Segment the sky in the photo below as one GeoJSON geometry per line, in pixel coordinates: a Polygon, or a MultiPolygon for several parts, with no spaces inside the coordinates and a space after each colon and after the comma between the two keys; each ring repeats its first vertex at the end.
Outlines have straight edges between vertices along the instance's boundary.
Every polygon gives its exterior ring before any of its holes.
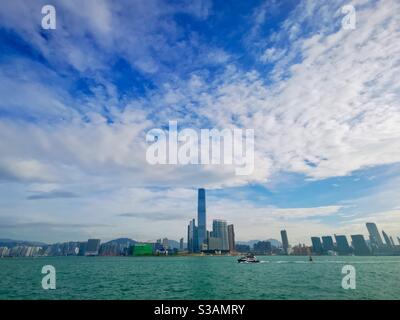
{"type": "Polygon", "coordinates": [[[186,238],[188,221],[197,216],[197,188],[204,187],[207,191],[207,217],[209,230],[213,219],[220,218],[234,224],[237,240],[280,238],[280,230],[286,229],[291,243],[310,243],[310,236],[366,234],[365,222],[374,222],[394,238],[400,235],[400,2],[396,0],[318,1],[285,0],[191,1],[176,0],[116,1],[87,0],[51,1],[56,10],[56,29],[43,29],[41,8],[50,1],[5,0],[0,8],[0,238],[51,242],[97,238],[105,240],[121,237],[144,241],[166,237],[173,239],[186,238]],[[167,128],[169,121],[178,121],[179,128],[204,129],[254,129],[255,167],[251,175],[237,175],[230,165],[150,165],[146,159],[146,133],[153,128],[167,128]],[[343,5],[355,7],[356,24],[354,29],[343,28],[343,5]]]}

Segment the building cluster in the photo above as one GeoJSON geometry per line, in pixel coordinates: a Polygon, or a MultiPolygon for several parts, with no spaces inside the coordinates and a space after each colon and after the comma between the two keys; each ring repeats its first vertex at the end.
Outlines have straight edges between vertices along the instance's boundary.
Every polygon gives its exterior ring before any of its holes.
{"type": "Polygon", "coordinates": [[[100,250],[100,239],[90,239],[86,242],[72,242],[58,243],[49,245],[37,246],[20,245],[9,248],[5,246],[0,248],[0,257],[24,257],[47,256],[69,256],[88,255],[86,256],[94,255],[98,255],[100,250]]]}
{"type": "Polygon", "coordinates": [[[400,238],[397,237],[398,244],[395,243],[393,237],[389,236],[385,231],[382,231],[382,237],[375,223],[366,223],[369,234],[369,238],[367,241],[362,234],[350,235],[351,240],[350,243],[345,235],[340,235],[316,237],[311,237],[312,247],[301,243],[293,246],[290,246],[286,230],[281,230],[281,237],[282,245],[272,245],[270,241],[257,241],[251,248],[249,245],[239,244],[236,245],[236,252],[252,252],[256,254],[271,255],[356,255],[400,255],[400,238]]]}
{"type": "Polygon", "coordinates": [[[187,249],[189,253],[222,253],[235,252],[235,240],[234,227],[231,223],[229,226],[225,220],[214,219],[212,223],[212,231],[208,231],[206,227],[206,198],[205,189],[198,189],[198,225],[194,219],[191,220],[187,228],[187,249]]]}
{"type": "Polygon", "coordinates": [[[10,248],[3,246],[5,247],[0,247],[0,257],[31,257],[38,256],[42,255],[43,251],[43,248],[38,246],[17,246],[10,248]]]}
{"type": "Polygon", "coordinates": [[[400,239],[397,238],[399,245],[396,245],[392,237],[387,235],[385,231],[381,231],[385,241],[383,241],[379,231],[375,223],[365,223],[369,234],[369,240],[366,240],[363,235],[359,234],[355,235],[351,235],[351,243],[349,244],[347,237],[344,235],[334,235],[335,243],[332,236],[311,237],[312,247],[312,253],[319,255],[353,255],[400,255],[400,239]]]}
{"type": "MultiPolygon", "coordinates": [[[[299,253],[298,246],[292,248],[289,243],[287,232],[286,230],[281,230],[280,235],[281,233],[281,244],[278,240],[272,239],[264,241],[258,241],[253,244],[253,246],[242,244],[236,244],[236,252],[241,253],[247,253],[251,252],[258,255],[282,255],[297,254],[299,253]]],[[[300,248],[304,247],[301,244],[300,248]]]]}
{"type": "Polygon", "coordinates": [[[168,238],[160,239],[155,242],[147,242],[143,243],[132,241],[112,241],[101,244],[100,239],[90,239],[85,242],[67,242],[41,246],[35,246],[21,245],[10,247],[4,246],[0,247],[0,257],[24,257],[47,256],[130,256],[153,255],[167,255],[176,254],[180,251],[184,250],[183,238],[180,240],[179,249],[170,245],[168,238]]]}

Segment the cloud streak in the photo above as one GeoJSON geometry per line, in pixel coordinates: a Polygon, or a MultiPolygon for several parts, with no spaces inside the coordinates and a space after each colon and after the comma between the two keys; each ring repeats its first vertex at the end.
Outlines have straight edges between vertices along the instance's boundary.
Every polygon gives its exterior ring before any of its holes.
{"type": "Polygon", "coordinates": [[[58,199],[73,198],[77,198],[80,196],[72,192],[59,190],[53,190],[55,191],[45,192],[41,192],[27,197],[28,200],[32,200],[49,199],[58,199]]]}

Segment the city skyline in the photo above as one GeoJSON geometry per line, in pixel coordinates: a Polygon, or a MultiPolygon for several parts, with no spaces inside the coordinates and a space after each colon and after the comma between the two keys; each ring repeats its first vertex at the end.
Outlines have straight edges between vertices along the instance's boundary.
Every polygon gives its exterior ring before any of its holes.
{"type": "MultiPolygon", "coordinates": [[[[365,225],[368,235],[362,234],[351,234],[347,235],[334,233],[333,236],[328,234],[318,236],[314,235],[309,236],[310,242],[293,242],[294,246],[301,245],[307,245],[313,248],[313,253],[320,254],[324,252],[335,251],[345,255],[351,253],[350,247],[354,248],[353,241],[361,247],[367,247],[371,250],[378,250],[397,247],[400,246],[400,236],[395,236],[398,243],[395,243],[392,235],[388,235],[383,229],[380,232],[375,222],[366,222],[365,225]],[[351,239],[350,244],[347,238],[351,239]],[[381,235],[385,240],[383,241],[381,235]]],[[[196,223],[196,219],[192,218],[187,227],[186,250],[193,253],[210,250],[219,250],[232,252],[236,252],[235,243],[236,238],[233,224],[228,224],[226,220],[222,220],[217,218],[212,219],[212,226],[211,231],[205,230],[206,236],[201,242],[198,236],[199,227],[196,223]],[[209,240],[214,240],[212,249],[208,248],[202,248],[202,244],[209,246],[209,240]],[[214,242],[217,238],[219,242],[214,242]]],[[[198,216],[207,226],[206,213],[206,193],[203,187],[198,190],[198,216]]],[[[284,229],[280,231],[281,246],[283,254],[289,254],[291,246],[288,237],[287,231],[284,229]]],[[[134,239],[139,243],[156,243],[161,242],[161,237],[156,240],[140,240],[134,239]]],[[[183,250],[184,237],[175,238],[175,242],[179,243],[180,250],[183,250]]],[[[246,242],[264,241],[261,239],[250,239],[246,242]]],[[[67,242],[61,241],[54,242],[54,244],[71,242],[69,239],[67,242]]],[[[21,241],[30,241],[26,239],[11,239],[21,241]]],[[[114,241],[116,239],[107,239],[106,242],[114,241]]],[[[92,240],[98,241],[98,246],[102,240],[93,239],[92,240]]],[[[243,243],[247,241],[238,240],[237,243],[243,243]]],[[[280,241],[269,237],[269,240],[280,241]]],[[[133,239],[120,237],[118,239],[133,239]]],[[[163,238],[163,242],[168,240],[168,238],[163,238]]],[[[12,240],[10,239],[0,239],[1,240],[12,240]]],[[[73,242],[80,242],[75,239],[73,242]]],[[[362,248],[361,251],[366,251],[362,248]]]]}
{"type": "MultiPolygon", "coordinates": [[[[381,234],[375,223],[367,222],[366,227],[369,233],[369,240],[361,234],[351,234],[350,243],[345,235],[334,235],[335,243],[332,236],[326,235],[321,237],[311,236],[311,246],[303,244],[290,244],[286,230],[281,230],[281,241],[274,239],[252,241],[254,244],[246,244],[240,241],[236,244],[233,224],[228,225],[225,220],[213,219],[213,226],[212,231],[207,231],[207,236],[203,243],[198,242],[198,227],[193,218],[188,225],[187,247],[184,246],[184,237],[179,242],[165,238],[145,242],[137,241],[127,238],[121,238],[101,243],[101,239],[90,239],[82,242],[72,241],[50,244],[25,241],[14,241],[6,239],[0,239],[0,258],[5,257],[57,256],[126,256],[130,255],[137,256],[147,255],[206,254],[235,254],[252,252],[263,255],[336,255],[347,256],[351,255],[362,256],[385,256],[400,255],[400,238],[396,237],[399,243],[395,243],[392,236],[388,236],[385,230],[381,230],[385,242],[376,241],[381,234]]],[[[201,192],[205,195],[204,188],[201,192]]]]}
{"type": "MultiPolygon", "coordinates": [[[[291,243],[310,243],[310,236],[366,235],[365,222],[372,221],[394,239],[400,236],[400,92],[398,88],[400,37],[397,18],[400,14],[400,3],[396,0],[354,2],[357,23],[354,29],[343,29],[343,8],[348,1],[266,1],[260,0],[224,2],[201,0],[195,2],[150,0],[145,2],[117,1],[93,1],[82,6],[69,1],[56,1],[57,28],[53,30],[42,29],[42,2],[15,0],[0,6],[0,151],[0,234],[2,238],[37,240],[49,243],[74,239],[133,237],[143,241],[165,237],[177,240],[186,236],[187,222],[196,216],[197,188],[207,188],[208,217],[216,217],[234,224],[236,240],[243,241],[280,237],[280,230],[286,230],[291,243]],[[147,133],[154,128],[165,129],[170,122],[178,123],[178,130],[254,130],[254,171],[248,175],[235,175],[235,166],[227,164],[169,165],[152,165],[146,160],[147,133]]],[[[213,226],[210,218],[207,225],[201,225],[201,236],[213,226]]]]}

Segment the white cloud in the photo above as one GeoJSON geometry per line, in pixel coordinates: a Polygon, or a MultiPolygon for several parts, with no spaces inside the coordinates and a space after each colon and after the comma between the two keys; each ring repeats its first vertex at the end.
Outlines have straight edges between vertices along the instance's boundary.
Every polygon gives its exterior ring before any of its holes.
{"type": "Polygon", "coordinates": [[[267,48],[261,56],[259,60],[265,63],[273,63],[281,59],[285,56],[286,52],[286,49],[272,48],[267,48]]]}
{"type": "MultiPolygon", "coordinates": [[[[197,81],[179,81],[145,100],[126,102],[119,101],[115,93],[105,99],[100,95],[88,102],[85,114],[95,123],[105,122],[104,116],[95,115],[102,103],[116,103],[129,106],[124,112],[114,111],[113,117],[124,118],[129,112],[141,117],[158,112],[152,123],[140,127],[144,130],[152,125],[157,126],[165,125],[168,120],[177,118],[176,111],[185,108],[188,112],[178,119],[182,124],[200,128],[206,124],[220,128],[239,127],[255,129],[256,137],[256,174],[244,180],[228,177],[234,171],[230,170],[223,185],[246,183],[252,181],[265,182],[270,175],[280,171],[301,173],[315,179],[347,175],[355,170],[377,165],[394,163],[400,161],[400,125],[399,90],[396,79],[399,69],[400,37],[398,16],[392,13],[400,11],[398,2],[392,1],[384,6],[364,7],[357,11],[359,22],[355,31],[343,30],[304,38],[298,37],[292,49],[302,54],[302,60],[290,67],[290,77],[270,85],[265,84],[260,74],[254,71],[244,73],[232,65],[228,65],[225,72],[211,82],[204,76],[196,74],[191,77],[197,81]]],[[[45,137],[46,131],[39,135],[50,144],[55,143],[72,153],[74,148],[80,151],[71,158],[80,166],[111,160],[122,167],[140,167],[144,161],[134,164],[140,154],[130,155],[131,150],[143,150],[142,135],[129,133],[130,128],[118,123],[114,125],[94,126],[90,125],[56,126],[50,130],[60,131],[63,142],[45,137]]],[[[23,85],[24,95],[17,95],[13,101],[18,106],[25,104],[23,111],[33,113],[47,112],[62,113],[67,109],[65,94],[46,93],[38,84],[27,84],[14,82],[14,88],[23,85]],[[37,107],[30,111],[29,105],[47,105],[41,110],[37,107]]],[[[330,11],[313,7],[306,10],[320,12],[325,22],[330,11]]],[[[188,178],[186,170],[167,168],[168,172],[181,172],[184,179],[188,178]]],[[[38,133],[44,129],[34,128],[38,133]]],[[[9,88],[10,92],[18,90],[9,88]]]]}

